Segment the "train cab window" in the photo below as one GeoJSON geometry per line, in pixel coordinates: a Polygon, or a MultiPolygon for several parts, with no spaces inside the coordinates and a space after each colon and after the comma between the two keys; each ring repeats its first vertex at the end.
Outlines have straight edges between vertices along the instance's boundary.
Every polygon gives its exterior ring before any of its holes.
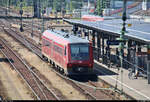
{"type": "Polygon", "coordinates": [[[71,59],[74,60],[89,60],[89,44],[71,44],[70,48],[71,46],[71,59]]]}

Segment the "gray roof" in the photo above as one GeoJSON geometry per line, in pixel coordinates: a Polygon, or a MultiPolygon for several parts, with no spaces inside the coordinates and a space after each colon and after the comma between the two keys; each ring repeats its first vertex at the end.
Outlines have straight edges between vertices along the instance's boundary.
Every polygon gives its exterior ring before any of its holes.
{"type": "MultiPolygon", "coordinates": [[[[68,23],[74,24],[87,28],[95,30],[110,32],[110,33],[107,34],[114,34],[118,36],[121,34],[122,24],[123,23],[121,19],[106,20],[97,22],[92,22],[77,20],[66,20],[65,18],[65,21],[70,22],[68,23]]],[[[126,29],[127,33],[125,33],[125,37],[127,37],[129,39],[133,39],[137,41],[145,43],[150,44],[150,23],[148,23],[138,20],[133,19],[129,19],[125,22],[128,24],[132,24],[132,26],[131,27],[127,27],[126,25],[126,29]]]]}
{"type": "MultiPolygon", "coordinates": [[[[70,43],[89,43],[89,41],[83,38],[77,36],[71,35],[71,34],[56,30],[45,30],[48,32],[55,35],[56,36],[64,40],[69,42],[70,43]],[[69,37],[65,37],[65,35],[69,34],[67,35],[69,35],[69,37]]],[[[50,37],[50,39],[51,39],[51,38],[50,37]]]]}

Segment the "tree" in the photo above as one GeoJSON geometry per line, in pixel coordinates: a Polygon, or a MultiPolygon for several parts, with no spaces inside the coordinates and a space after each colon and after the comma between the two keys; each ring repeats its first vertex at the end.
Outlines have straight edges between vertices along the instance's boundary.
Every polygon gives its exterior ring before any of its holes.
{"type": "Polygon", "coordinates": [[[56,12],[56,0],[54,0],[53,3],[53,13],[56,12]]]}
{"type": "Polygon", "coordinates": [[[72,0],[70,0],[70,11],[72,12],[73,11],[72,0]]]}
{"type": "Polygon", "coordinates": [[[102,0],[97,0],[96,12],[99,16],[102,15],[102,0]]]}

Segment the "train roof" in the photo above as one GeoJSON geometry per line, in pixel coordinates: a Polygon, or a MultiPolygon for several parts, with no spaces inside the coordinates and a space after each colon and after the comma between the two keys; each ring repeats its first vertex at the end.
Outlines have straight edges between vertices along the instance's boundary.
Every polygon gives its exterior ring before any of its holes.
{"type": "Polygon", "coordinates": [[[73,43],[71,44],[76,43],[89,43],[89,40],[76,36],[75,36],[71,34],[60,31],[56,30],[58,31],[54,30],[47,30],[43,33],[43,37],[44,36],[52,40],[56,39],[55,40],[56,42],[65,43],[63,42],[68,43],[73,43]],[[53,37],[55,38],[52,38],[53,37]]]}

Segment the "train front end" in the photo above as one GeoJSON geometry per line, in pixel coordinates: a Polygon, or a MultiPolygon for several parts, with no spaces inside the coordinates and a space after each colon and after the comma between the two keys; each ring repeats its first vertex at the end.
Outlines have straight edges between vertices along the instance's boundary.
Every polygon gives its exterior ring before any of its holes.
{"type": "Polygon", "coordinates": [[[76,75],[83,74],[81,75],[86,74],[86,75],[89,74],[93,74],[93,53],[92,44],[90,43],[78,43],[74,44],[70,44],[69,46],[68,53],[69,58],[68,58],[69,60],[67,66],[67,70],[69,74],[76,75]]]}

